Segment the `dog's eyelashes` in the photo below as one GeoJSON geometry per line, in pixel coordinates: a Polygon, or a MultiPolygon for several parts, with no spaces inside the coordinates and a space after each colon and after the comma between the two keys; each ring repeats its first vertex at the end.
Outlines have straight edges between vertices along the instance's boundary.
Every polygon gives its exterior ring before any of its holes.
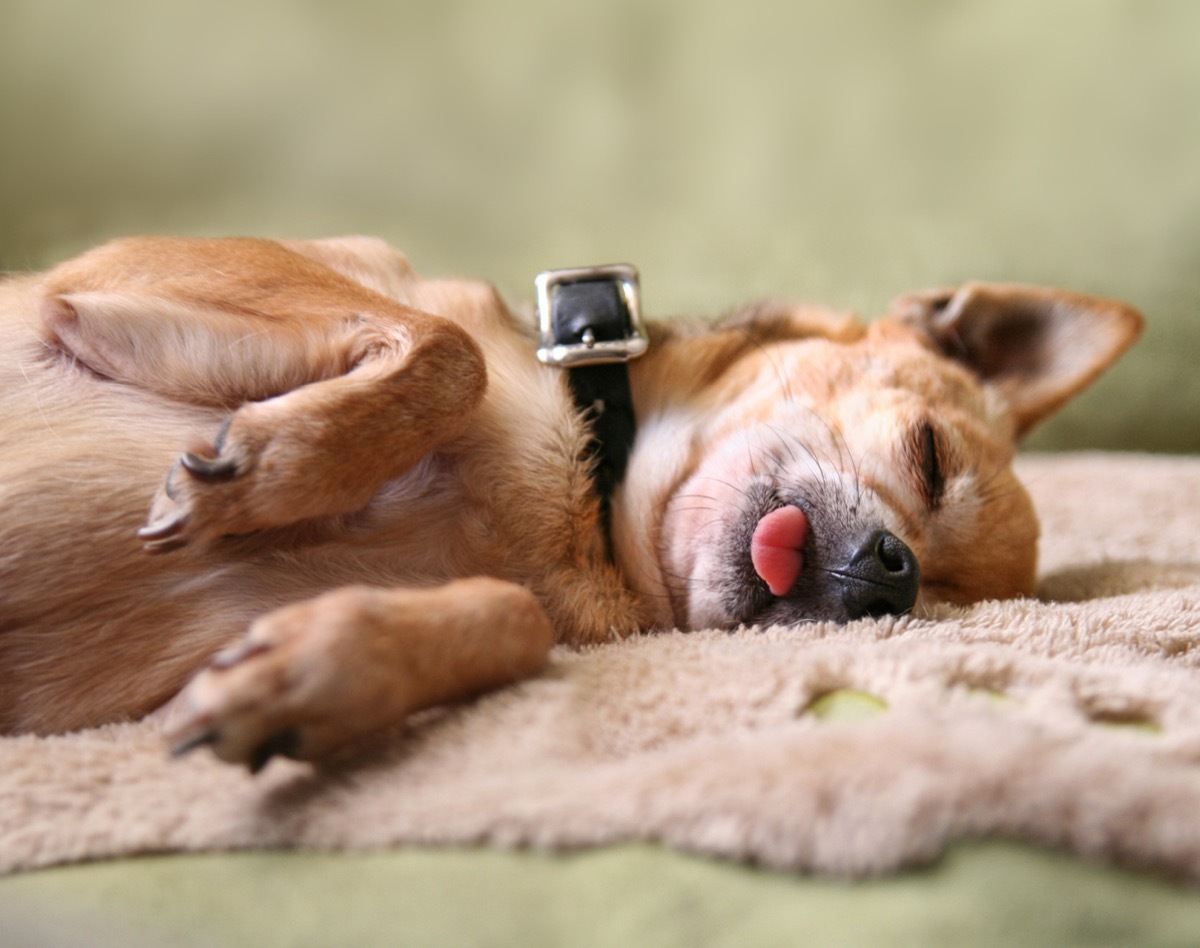
{"type": "Polygon", "coordinates": [[[931,508],[936,509],[940,504],[945,491],[945,476],[941,450],[938,434],[931,422],[926,421],[919,426],[913,437],[913,452],[920,475],[922,486],[926,501],[931,508]]]}

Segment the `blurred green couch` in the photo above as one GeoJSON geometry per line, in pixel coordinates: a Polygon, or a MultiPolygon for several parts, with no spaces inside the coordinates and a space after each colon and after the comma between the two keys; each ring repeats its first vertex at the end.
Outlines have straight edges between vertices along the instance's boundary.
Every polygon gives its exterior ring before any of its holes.
{"type": "MultiPolygon", "coordinates": [[[[1153,0],[1037,2],[694,0],[337,2],[6,0],[0,13],[0,269],[38,268],[111,236],[134,232],[311,236],[368,231],[393,241],[425,272],[487,276],[512,298],[528,298],[534,273],[549,267],[627,259],[641,267],[646,308],[653,315],[712,314],[762,295],[817,299],[877,315],[895,293],[976,278],[1061,285],[1133,301],[1150,318],[1144,342],[1096,388],[1030,440],[1036,448],[1200,452],[1200,3],[1153,0]]],[[[872,944],[983,943],[1015,930],[1018,944],[1193,944],[1199,918],[1170,915],[1191,898],[1167,886],[1016,849],[983,849],[884,890],[762,874],[634,847],[558,860],[487,853],[404,853],[368,860],[331,857],[195,857],[66,869],[0,881],[0,907],[25,907],[0,926],[9,943],[103,943],[137,943],[137,928],[147,944],[272,943],[271,926],[288,917],[287,944],[396,943],[532,943],[795,943],[807,924],[823,944],[853,943],[873,917],[872,944]],[[539,923],[514,920],[513,905],[537,917],[541,891],[559,907],[539,923]],[[388,898],[423,879],[420,899],[388,898]],[[351,892],[379,898],[377,918],[357,899],[351,892]],[[1007,892],[1000,909],[964,914],[1007,892]],[[804,916],[780,909],[803,897],[804,916]]]]}
{"type": "Polygon", "coordinates": [[[7,0],[0,18],[0,268],[40,267],[112,235],[136,232],[310,236],[369,231],[391,239],[425,272],[484,275],[514,298],[529,298],[533,274],[548,267],[622,259],[640,265],[649,313],[705,315],[765,294],[820,300],[877,315],[891,295],[976,277],[1060,285],[1131,300],[1150,316],[1142,345],[1098,389],[1035,437],[1030,446],[1195,452],[1200,446],[1200,8],[1190,1],[820,2],[682,0],[322,2],[7,0]]]}

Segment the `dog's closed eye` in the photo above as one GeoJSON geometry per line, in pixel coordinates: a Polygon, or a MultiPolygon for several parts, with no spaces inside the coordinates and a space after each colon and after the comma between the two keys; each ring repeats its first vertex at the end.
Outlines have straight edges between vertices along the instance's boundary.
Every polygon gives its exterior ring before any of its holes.
{"type": "Polygon", "coordinates": [[[919,476],[922,494],[930,509],[937,509],[941,502],[945,489],[944,453],[938,431],[928,419],[914,427],[910,435],[907,451],[910,460],[919,476]]]}

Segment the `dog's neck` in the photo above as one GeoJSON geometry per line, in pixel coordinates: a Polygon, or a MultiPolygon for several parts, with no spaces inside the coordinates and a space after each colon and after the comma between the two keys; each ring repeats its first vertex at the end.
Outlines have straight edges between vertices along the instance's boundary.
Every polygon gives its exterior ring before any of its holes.
{"type": "Polygon", "coordinates": [[[545,272],[536,279],[541,342],[537,358],[566,371],[575,406],[587,424],[590,437],[588,452],[596,491],[599,495],[606,534],[611,522],[611,496],[624,477],[637,431],[628,362],[644,353],[649,340],[641,323],[636,269],[626,264],[545,272]]]}
{"type": "Polygon", "coordinates": [[[575,366],[568,370],[568,381],[577,408],[589,426],[590,439],[588,454],[594,465],[594,484],[601,501],[607,523],[612,494],[624,477],[636,435],[636,423],[628,366],[622,363],[575,366]]]}

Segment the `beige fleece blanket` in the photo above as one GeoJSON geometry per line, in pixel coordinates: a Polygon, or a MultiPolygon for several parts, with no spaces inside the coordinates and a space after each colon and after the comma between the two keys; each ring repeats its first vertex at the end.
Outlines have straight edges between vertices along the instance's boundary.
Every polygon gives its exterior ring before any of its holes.
{"type": "Polygon", "coordinates": [[[577,653],[559,649],[541,677],[458,707],[425,714],[385,740],[322,772],[290,761],[273,761],[256,779],[200,754],[171,762],[152,723],[114,726],[61,737],[0,739],[0,871],[135,853],[280,847],[361,849],[420,843],[475,843],[554,848],[639,840],[779,867],[847,874],[877,873],[935,857],[952,839],[990,835],[1015,837],[1105,860],[1157,868],[1200,880],[1200,458],[1079,455],[1025,458],[1019,465],[1043,517],[1041,599],[944,610],[935,618],[642,637],[577,653]]]}

